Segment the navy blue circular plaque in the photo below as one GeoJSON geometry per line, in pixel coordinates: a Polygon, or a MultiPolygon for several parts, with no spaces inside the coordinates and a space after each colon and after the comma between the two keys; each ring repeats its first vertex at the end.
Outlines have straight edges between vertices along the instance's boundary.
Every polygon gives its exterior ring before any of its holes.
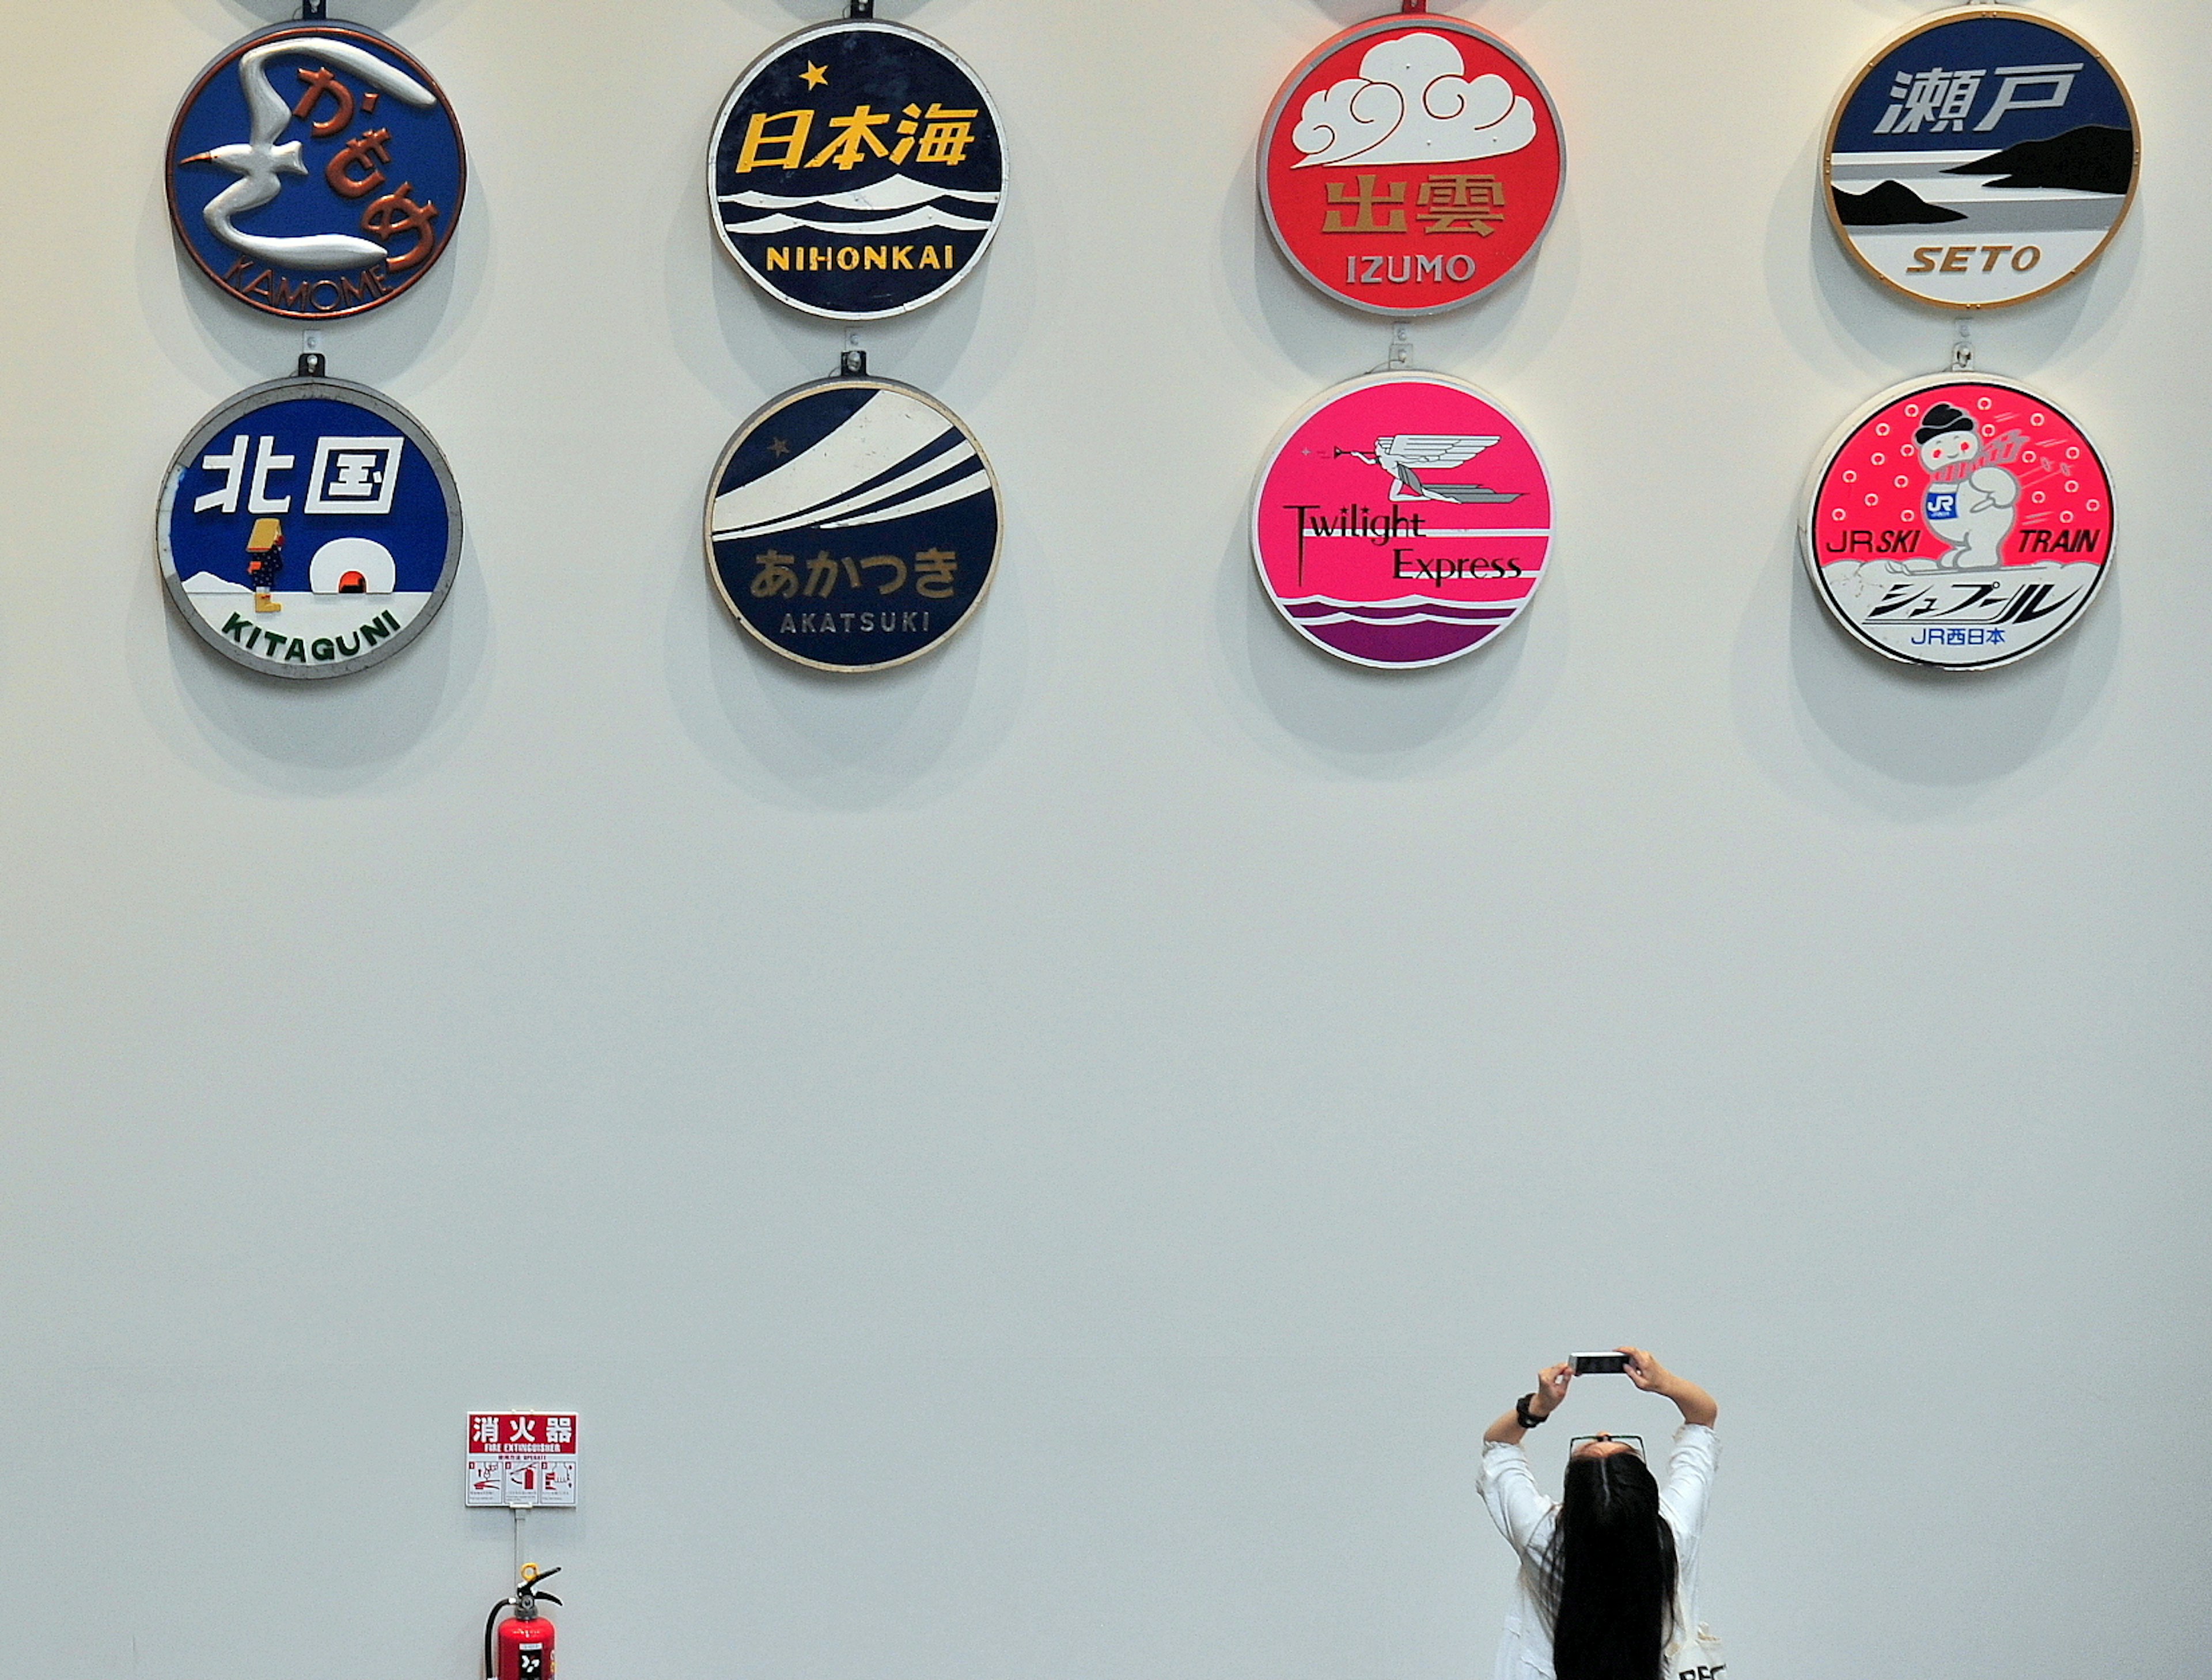
{"type": "Polygon", "coordinates": [[[1000,221],[1007,174],[997,113],[976,76],[948,49],[916,31],[886,21],[843,20],[799,32],[773,48],[741,76],[718,118],[708,162],[709,203],[723,247],[752,280],[781,302],[824,318],[857,321],[893,317],[930,303],[959,283],[979,264],[1000,221]]]}
{"type": "Polygon", "coordinates": [[[312,320],[358,314],[391,302],[419,283],[452,241],[466,187],[466,152],[447,98],[419,62],[377,33],[357,25],[320,22],[281,25],[240,41],[203,71],[181,105],[170,136],[166,167],[168,200],[177,235],[210,280],[236,300],[285,318],[312,320]]]}
{"type": "Polygon", "coordinates": [[[973,617],[994,575],[1004,528],[999,488],[976,438],[946,407],[916,389],[881,379],[847,376],[779,396],[747,422],[724,453],[710,491],[706,527],[708,571],[721,599],[747,631],[778,654],[818,670],[856,673],[905,664],[937,646],[973,617]]]}

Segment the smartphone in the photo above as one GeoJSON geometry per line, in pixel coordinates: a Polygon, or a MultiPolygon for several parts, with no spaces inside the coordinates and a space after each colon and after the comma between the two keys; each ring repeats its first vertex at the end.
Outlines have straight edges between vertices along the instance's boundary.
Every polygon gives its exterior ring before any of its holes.
{"type": "Polygon", "coordinates": [[[1572,1374],[1577,1376],[1593,1374],[1623,1374],[1626,1370],[1627,1356],[1619,1352],[1607,1352],[1576,1353],[1572,1357],[1572,1374]]]}

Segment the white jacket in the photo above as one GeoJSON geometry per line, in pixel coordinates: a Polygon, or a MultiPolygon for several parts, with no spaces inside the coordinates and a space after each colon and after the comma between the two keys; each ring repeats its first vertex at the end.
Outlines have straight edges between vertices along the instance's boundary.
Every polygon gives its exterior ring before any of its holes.
{"type": "MultiPolygon", "coordinates": [[[[1541,1607],[1540,1572],[1553,1533],[1560,1503],[1540,1491],[1522,1446],[1492,1442],[1484,1449],[1478,1485],[1493,1520],[1520,1556],[1515,1594],[1494,1669],[1494,1680],[1554,1680],[1551,1632],[1541,1607]]],[[[1674,1537],[1678,1561],[1677,1627],[1686,1631],[1697,1626],[1696,1570],[1698,1547],[1717,1459],[1717,1442],[1711,1427],[1684,1423],[1677,1432],[1660,1499],[1661,1510],[1674,1537]]]]}

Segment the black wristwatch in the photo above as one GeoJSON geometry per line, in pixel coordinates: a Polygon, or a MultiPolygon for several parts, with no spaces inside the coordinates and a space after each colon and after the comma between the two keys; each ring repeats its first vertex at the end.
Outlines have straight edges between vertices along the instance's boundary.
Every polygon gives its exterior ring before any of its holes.
{"type": "Polygon", "coordinates": [[[1530,1403],[1536,1397],[1534,1391],[1516,1400],[1516,1410],[1518,1424],[1525,1430],[1534,1428],[1546,1421],[1546,1417],[1533,1414],[1530,1410],[1530,1403]]]}

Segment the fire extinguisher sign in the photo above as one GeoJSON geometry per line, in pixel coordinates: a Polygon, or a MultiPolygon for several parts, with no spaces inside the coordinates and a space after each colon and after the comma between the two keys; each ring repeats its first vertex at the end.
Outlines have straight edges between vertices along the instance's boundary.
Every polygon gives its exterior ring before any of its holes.
{"type": "Polygon", "coordinates": [[[465,1504],[473,1507],[574,1507],[577,1504],[578,1420],[574,1414],[473,1413],[470,1415],[466,1462],[465,1504]]]}

